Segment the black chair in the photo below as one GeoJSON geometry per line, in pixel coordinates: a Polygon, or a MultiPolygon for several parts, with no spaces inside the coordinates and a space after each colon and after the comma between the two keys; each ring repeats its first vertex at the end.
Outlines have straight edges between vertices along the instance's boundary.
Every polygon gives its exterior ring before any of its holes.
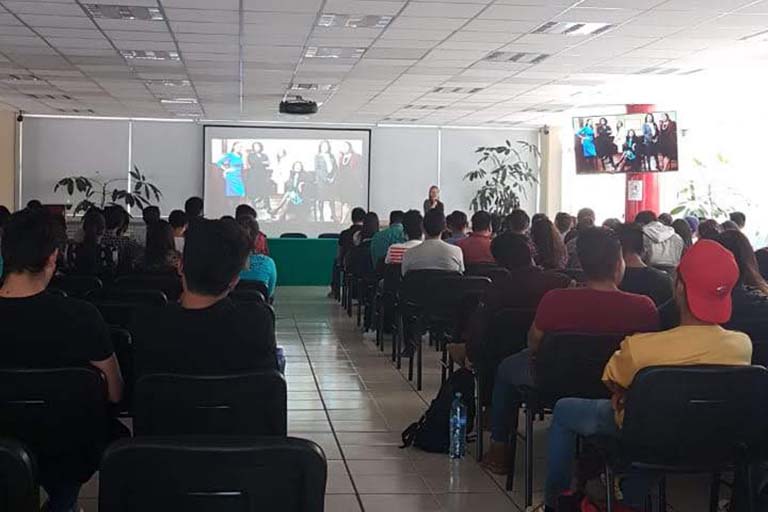
{"type": "Polygon", "coordinates": [[[118,412],[125,417],[130,412],[131,408],[135,375],[134,366],[134,360],[132,340],[131,334],[126,329],[118,327],[110,327],[110,333],[111,339],[120,368],[124,383],[122,402],[118,406],[118,412]]]}
{"type": "Polygon", "coordinates": [[[468,276],[475,276],[488,277],[493,282],[497,281],[509,275],[509,270],[494,263],[485,263],[483,264],[478,264],[467,266],[465,273],[468,276]]]}
{"type": "Polygon", "coordinates": [[[168,301],[162,291],[146,289],[129,289],[111,288],[90,294],[87,298],[97,307],[108,324],[126,329],[132,326],[135,315],[142,309],[166,307],[168,301]]]}
{"type": "Polygon", "coordinates": [[[392,361],[396,361],[396,341],[394,338],[397,334],[396,323],[398,303],[398,296],[402,278],[402,273],[401,264],[390,264],[383,267],[381,286],[377,290],[377,296],[375,301],[376,309],[375,315],[376,319],[376,336],[377,344],[382,352],[384,349],[384,339],[385,331],[390,330],[393,336],[392,345],[392,361]]]}
{"type": "Polygon", "coordinates": [[[110,440],[106,381],[99,370],[88,368],[33,369],[0,369],[0,437],[14,438],[21,442],[34,457],[38,465],[38,480],[43,485],[49,482],[60,481],[63,474],[70,478],[72,483],[85,483],[97,469],[102,452],[110,440]]]}
{"type": "Polygon", "coordinates": [[[340,234],[338,233],[323,233],[318,236],[319,239],[336,239],[340,238],[340,234]]]}
{"type": "Polygon", "coordinates": [[[267,302],[266,296],[260,291],[255,289],[234,289],[229,293],[228,297],[233,301],[237,303],[253,303],[266,304],[267,302]]]}
{"type": "MultiPolygon", "coordinates": [[[[624,420],[619,439],[594,438],[588,440],[597,445],[606,458],[607,510],[612,512],[614,499],[613,493],[615,476],[631,470],[646,470],[658,473],[695,473],[716,474],[710,494],[710,511],[717,511],[719,494],[719,473],[737,467],[737,474],[745,475],[747,506],[735,510],[754,510],[749,464],[764,447],[768,425],[768,370],[757,366],[713,366],[662,366],[647,368],[637,374],[626,396],[624,420]]],[[[665,484],[662,477],[659,495],[659,510],[666,510],[665,484]]]]}
{"type": "Polygon", "coordinates": [[[115,280],[114,287],[124,290],[144,290],[161,291],[166,297],[168,302],[175,302],[179,300],[182,292],[182,287],[181,280],[177,275],[168,273],[159,273],[157,274],[147,273],[145,274],[132,274],[120,277],[115,280]]]}
{"type": "Polygon", "coordinates": [[[230,436],[287,435],[287,395],[285,379],[277,370],[235,375],[207,376],[160,374],[142,376],[136,383],[134,398],[134,435],[150,436],[230,436]]]}
{"type": "Polygon", "coordinates": [[[93,276],[75,275],[57,275],[50,281],[49,288],[57,289],[65,292],[67,296],[75,298],[85,298],[89,293],[103,288],[103,282],[98,278],[93,276]]]}
{"type": "Polygon", "coordinates": [[[308,237],[306,234],[302,233],[294,233],[290,232],[288,233],[284,233],[280,235],[280,238],[297,239],[307,239],[308,237]]]}
{"type": "Polygon", "coordinates": [[[269,291],[267,284],[261,281],[253,280],[240,280],[236,286],[235,291],[247,291],[254,290],[259,292],[262,294],[263,298],[268,300],[270,296],[269,291]]]}
{"type": "Polygon", "coordinates": [[[0,510],[18,512],[38,512],[40,508],[39,487],[37,481],[37,470],[32,457],[20,443],[11,439],[0,439],[0,510]]]}
{"type": "Polygon", "coordinates": [[[265,437],[267,438],[194,440],[186,439],[132,439],[113,444],[106,453],[100,470],[99,489],[99,511],[104,512],[165,512],[171,510],[180,510],[202,512],[320,512],[324,511],[324,500],[327,472],[327,463],[322,450],[314,443],[305,439],[265,437]]]}

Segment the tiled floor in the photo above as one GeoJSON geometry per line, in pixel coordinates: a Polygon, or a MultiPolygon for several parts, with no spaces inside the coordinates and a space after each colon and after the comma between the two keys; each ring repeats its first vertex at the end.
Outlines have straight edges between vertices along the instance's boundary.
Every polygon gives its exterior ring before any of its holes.
{"type": "MultiPolygon", "coordinates": [[[[486,512],[522,510],[522,462],[518,460],[515,490],[511,494],[504,491],[504,480],[486,473],[474,460],[474,445],[469,445],[470,455],[459,461],[452,461],[446,455],[430,454],[414,449],[400,449],[400,432],[423,413],[439,386],[438,356],[435,352],[425,350],[424,390],[419,393],[391,363],[388,354],[379,352],[371,336],[363,336],[338,305],[324,296],[327,290],[319,288],[281,288],[278,293],[277,314],[277,340],[286,350],[287,364],[289,435],[313,440],[322,447],[328,459],[327,512],[481,511],[486,512]]],[[[701,480],[688,478],[670,483],[670,500],[676,511],[700,511],[706,509],[707,488],[701,480]]],[[[540,502],[543,479],[546,423],[536,422],[536,503],[540,502]]],[[[96,511],[97,477],[81,492],[81,503],[86,512],[96,511]]]]}

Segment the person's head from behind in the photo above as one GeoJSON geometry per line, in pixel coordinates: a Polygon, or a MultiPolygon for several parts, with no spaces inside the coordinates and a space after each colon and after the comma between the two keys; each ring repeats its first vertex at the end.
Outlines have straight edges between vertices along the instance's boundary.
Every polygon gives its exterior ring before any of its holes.
{"type": "Polygon", "coordinates": [[[248,236],[252,252],[259,254],[264,254],[265,247],[261,244],[257,244],[260,232],[260,227],[258,221],[251,217],[247,216],[242,216],[236,219],[238,223],[248,236]]]}
{"type": "Polygon", "coordinates": [[[532,225],[537,222],[543,220],[549,220],[548,216],[544,213],[535,213],[531,218],[531,225],[532,225]]]}
{"type": "Polygon", "coordinates": [[[254,219],[257,219],[257,213],[254,208],[247,204],[241,204],[236,207],[235,214],[235,218],[238,219],[244,216],[248,216],[254,219]]]}
{"type": "Polygon", "coordinates": [[[637,214],[634,221],[638,225],[645,226],[652,223],[657,221],[657,216],[653,211],[647,210],[646,211],[642,211],[637,214]]]}
{"type": "Polygon", "coordinates": [[[608,218],[603,222],[602,226],[611,230],[616,231],[619,229],[622,224],[622,223],[619,219],[615,218],[608,218]]]}
{"type": "Polygon", "coordinates": [[[417,210],[410,210],[405,213],[403,220],[403,228],[408,240],[421,240],[423,233],[423,218],[421,212],[417,210]]]}
{"type": "Polygon", "coordinates": [[[446,228],[446,222],[445,215],[438,210],[434,209],[426,213],[423,221],[424,231],[428,239],[439,239],[442,233],[446,228]]]}
{"type": "Polygon", "coordinates": [[[210,297],[223,297],[236,286],[240,272],[244,269],[246,261],[251,251],[251,246],[247,233],[233,220],[206,220],[202,219],[190,226],[186,235],[182,265],[182,273],[185,292],[210,297]]]}
{"type": "Polygon", "coordinates": [[[357,207],[352,210],[351,215],[351,219],[354,224],[358,225],[362,225],[366,215],[366,211],[361,207],[357,207]]]}
{"type": "Polygon", "coordinates": [[[2,240],[2,255],[6,277],[14,275],[33,278],[41,281],[45,287],[56,271],[56,262],[58,254],[58,248],[65,238],[65,233],[60,224],[54,217],[43,210],[25,209],[11,215],[4,228],[2,240]]]}
{"type": "Polygon", "coordinates": [[[483,211],[479,211],[474,213],[471,220],[472,224],[472,232],[480,234],[488,234],[492,233],[492,224],[491,215],[487,212],[483,211]]]}
{"type": "Polygon", "coordinates": [[[644,233],[642,227],[638,224],[634,223],[632,224],[622,224],[614,231],[617,235],[619,239],[624,257],[627,259],[632,256],[642,257],[644,253],[644,233]]]}
{"type": "Polygon", "coordinates": [[[722,231],[722,228],[715,219],[708,219],[701,222],[698,227],[698,235],[700,240],[716,240],[722,231]]]}
{"type": "Polygon", "coordinates": [[[204,205],[202,198],[198,197],[191,197],[186,200],[184,207],[185,212],[187,216],[190,221],[199,217],[202,217],[204,205]]]}
{"type": "Polygon", "coordinates": [[[96,208],[92,208],[87,211],[83,217],[83,222],[82,226],[84,235],[83,241],[88,244],[98,244],[106,229],[106,222],[105,217],[100,209],[96,208]]]}
{"type": "Polygon", "coordinates": [[[606,228],[593,227],[582,230],[577,239],[577,253],[588,282],[610,282],[617,285],[622,281],[625,269],[625,264],[622,254],[622,249],[619,239],[614,232],[606,228]]]}
{"type": "Polygon", "coordinates": [[[746,222],[746,215],[741,212],[732,212],[730,215],[730,220],[736,224],[740,230],[744,229],[746,222]]]}
{"type": "Polygon", "coordinates": [[[730,220],[726,220],[721,224],[721,228],[723,232],[731,230],[741,231],[739,227],[734,221],[730,220]]]}
{"type": "Polygon", "coordinates": [[[118,235],[122,234],[127,228],[128,218],[127,213],[123,207],[118,205],[112,205],[106,207],[104,211],[106,230],[114,233],[118,235]]]}
{"type": "Polygon", "coordinates": [[[674,220],[671,214],[667,213],[663,213],[658,216],[658,221],[664,225],[672,227],[671,226],[674,220]]]}
{"type": "Polygon", "coordinates": [[[11,215],[11,214],[10,210],[6,207],[2,205],[0,205],[0,237],[2,234],[3,228],[8,221],[11,215]]]}
{"type": "Polygon", "coordinates": [[[468,225],[468,221],[466,213],[456,210],[449,214],[446,218],[447,227],[450,231],[453,236],[460,236],[464,234],[466,230],[468,225]]]}
{"type": "Polygon", "coordinates": [[[591,208],[583,208],[578,211],[576,219],[576,227],[579,229],[584,229],[594,227],[596,218],[595,213],[591,208]]]}
{"type": "Polygon", "coordinates": [[[683,239],[684,245],[686,248],[690,247],[693,243],[693,233],[689,224],[685,219],[677,219],[672,222],[672,227],[679,236],[683,239]]]}
{"type": "Polygon", "coordinates": [[[514,209],[504,220],[504,231],[507,231],[518,234],[526,234],[530,226],[530,217],[523,209],[514,209]]]}
{"type": "Polygon", "coordinates": [[[142,217],[146,225],[148,226],[155,223],[159,221],[161,217],[161,213],[159,207],[155,206],[146,206],[142,211],[142,217]]]}
{"type": "Polygon", "coordinates": [[[29,200],[26,206],[27,209],[37,209],[39,210],[44,208],[42,202],[36,199],[31,199],[33,200],[29,200]]]}
{"type": "Polygon", "coordinates": [[[368,212],[365,216],[363,222],[361,232],[362,239],[364,240],[372,238],[380,229],[380,221],[378,215],[374,212],[368,212]]]}
{"type": "Polygon", "coordinates": [[[692,233],[693,234],[697,233],[700,222],[699,218],[695,216],[687,216],[683,219],[688,223],[692,233]]]}
{"type": "Polygon", "coordinates": [[[555,217],[555,225],[561,235],[565,235],[572,229],[573,225],[573,217],[569,214],[565,212],[558,212],[555,217]]]}
{"type": "Polygon", "coordinates": [[[188,224],[187,217],[184,211],[180,210],[173,210],[169,215],[168,221],[172,228],[174,232],[174,236],[179,237],[183,235],[186,229],[188,224]]]}
{"type": "Polygon", "coordinates": [[[565,246],[554,224],[549,219],[545,218],[531,224],[530,237],[536,248],[537,254],[540,259],[536,259],[541,265],[547,268],[561,267],[566,254],[565,246]]]}
{"type": "Polygon", "coordinates": [[[166,262],[169,254],[175,250],[175,244],[172,226],[166,221],[160,220],[147,227],[145,254],[146,264],[151,265],[162,264],[166,262]]]}
{"type": "Polygon", "coordinates": [[[718,242],[732,253],[739,269],[739,284],[759,289],[762,292],[768,294],[768,285],[760,272],[755,252],[748,238],[740,230],[727,230],[720,234],[716,240],[718,242]]]}
{"type": "Polygon", "coordinates": [[[682,325],[700,324],[715,325],[729,322],[732,312],[732,292],[739,280],[739,268],[732,253],[714,240],[700,240],[684,254],[678,267],[675,297],[681,316],[682,325]]]}
{"type": "Polygon", "coordinates": [[[524,235],[509,232],[505,232],[496,237],[491,244],[491,251],[494,258],[499,265],[510,270],[518,268],[524,268],[532,265],[532,254],[530,244],[528,238],[524,235]]]}
{"type": "Polygon", "coordinates": [[[400,210],[395,210],[390,212],[389,219],[389,225],[402,224],[403,220],[404,212],[400,210]]]}

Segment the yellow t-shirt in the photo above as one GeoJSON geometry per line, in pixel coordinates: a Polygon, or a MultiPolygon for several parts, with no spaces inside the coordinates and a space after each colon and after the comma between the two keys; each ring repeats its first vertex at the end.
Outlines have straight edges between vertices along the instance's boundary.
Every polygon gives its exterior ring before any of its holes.
{"type": "MultiPolygon", "coordinates": [[[[665,365],[692,365],[709,364],[732,365],[751,365],[752,349],[751,339],[745,334],[726,330],[719,326],[682,326],[666,331],[634,335],[623,340],[618,351],[615,352],[605,367],[602,379],[605,383],[612,382],[627,390],[639,371],[646,367],[665,365]]],[[[616,410],[616,422],[620,427],[623,422],[623,410],[616,410]]]]}

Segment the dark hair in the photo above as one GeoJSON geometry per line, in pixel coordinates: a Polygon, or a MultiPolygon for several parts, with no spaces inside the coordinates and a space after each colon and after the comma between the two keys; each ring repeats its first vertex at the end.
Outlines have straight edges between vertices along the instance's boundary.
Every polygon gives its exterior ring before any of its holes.
{"type": "Polygon", "coordinates": [[[172,228],[178,229],[186,226],[188,222],[187,217],[184,211],[180,210],[174,210],[169,214],[168,221],[172,228]]]}
{"type": "Polygon", "coordinates": [[[530,236],[536,248],[536,263],[546,269],[558,269],[563,268],[567,254],[565,245],[561,237],[553,223],[548,219],[541,219],[532,224],[530,236]]]}
{"type": "Polygon", "coordinates": [[[498,233],[502,232],[503,228],[503,219],[501,215],[497,213],[491,213],[491,221],[492,229],[494,233],[498,233]]]}
{"type": "Polygon", "coordinates": [[[625,253],[642,255],[644,251],[644,233],[641,225],[634,223],[628,223],[626,224],[621,224],[616,231],[620,241],[622,249],[625,253]]]}
{"type": "Polygon", "coordinates": [[[427,236],[434,237],[440,236],[442,232],[446,229],[446,221],[444,213],[435,208],[427,212],[423,221],[424,230],[427,236]]]}
{"type": "Polygon", "coordinates": [[[106,228],[108,230],[120,230],[124,226],[126,219],[123,208],[118,205],[110,205],[105,208],[104,212],[106,228]]]}
{"type": "Polygon", "coordinates": [[[594,227],[595,220],[596,216],[594,211],[590,208],[583,208],[578,211],[577,216],[577,223],[576,227],[580,229],[594,227]]]}
{"type": "Polygon", "coordinates": [[[663,213],[658,216],[658,221],[667,226],[671,226],[673,222],[673,217],[668,213],[663,213]]]}
{"type": "Polygon", "coordinates": [[[408,240],[416,240],[421,239],[423,232],[423,218],[421,212],[417,210],[410,210],[404,214],[403,223],[403,228],[408,240]]]}
{"type": "Polygon", "coordinates": [[[739,268],[740,274],[739,283],[744,285],[753,287],[758,289],[765,294],[768,294],[768,284],[761,274],[753,247],[746,236],[738,230],[728,230],[719,235],[716,240],[733,254],[739,268]]]}
{"type": "Polygon", "coordinates": [[[599,227],[582,229],[577,240],[577,253],[586,277],[592,280],[598,280],[613,279],[617,263],[621,258],[621,252],[622,248],[618,238],[610,229],[599,227]]]}
{"type": "Polygon", "coordinates": [[[241,204],[236,207],[235,212],[235,218],[238,219],[243,216],[247,216],[257,220],[257,214],[256,210],[247,204],[241,204]]]}
{"type": "Polygon", "coordinates": [[[210,296],[217,296],[225,293],[232,282],[244,268],[246,260],[251,251],[247,234],[236,222],[229,220],[208,220],[202,219],[190,225],[186,235],[183,258],[183,272],[188,291],[210,296]]]}
{"type": "Polygon", "coordinates": [[[672,222],[672,227],[675,231],[683,240],[685,247],[687,248],[693,245],[693,234],[690,226],[688,222],[684,219],[677,219],[672,222]]]}
{"type": "Polygon", "coordinates": [[[260,233],[260,227],[258,221],[253,218],[249,216],[242,216],[237,218],[237,223],[241,226],[248,236],[249,241],[252,252],[256,252],[255,250],[256,246],[256,242],[260,233]]]}
{"type": "Polygon", "coordinates": [[[638,213],[635,217],[634,222],[642,226],[644,226],[653,222],[657,221],[657,216],[653,211],[647,210],[646,211],[642,211],[638,213]]]}
{"type": "Polygon", "coordinates": [[[365,216],[362,227],[361,234],[361,239],[364,240],[372,238],[380,229],[380,221],[378,215],[374,212],[368,212],[365,216]]]}
{"type": "Polygon", "coordinates": [[[734,222],[738,227],[740,229],[744,228],[746,221],[746,215],[741,212],[732,212],[730,215],[730,220],[734,222]]]}
{"type": "Polygon", "coordinates": [[[395,224],[401,224],[403,221],[404,212],[401,210],[393,210],[395,211],[391,211],[389,217],[389,221],[390,225],[395,224]]]}
{"type": "Polygon", "coordinates": [[[703,220],[699,225],[698,229],[699,239],[708,239],[713,240],[717,239],[719,235],[722,231],[722,227],[715,220],[711,219],[703,220]]]}
{"type": "Polygon", "coordinates": [[[97,245],[101,236],[104,234],[106,227],[106,223],[105,218],[101,210],[97,208],[92,208],[87,211],[83,217],[82,222],[83,233],[84,233],[83,243],[87,245],[97,245]]]}
{"type": "Polygon", "coordinates": [[[9,219],[11,215],[11,214],[10,210],[6,207],[2,205],[0,205],[0,234],[2,233],[2,229],[5,224],[9,219]]]}
{"type": "Polygon", "coordinates": [[[2,240],[2,255],[6,273],[17,272],[26,272],[39,273],[43,271],[48,259],[65,239],[65,234],[59,222],[44,210],[38,209],[26,209],[12,214],[4,228],[2,240]]]}
{"type": "Polygon", "coordinates": [[[202,216],[204,205],[202,198],[198,197],[191,197],[186,200],[184,207],[185,212],[189,220],[202,216]]]}
{"type": "Polygon", "coordinates": [[[544,213],[535,213],[531,218],[531,225],[541,220],[549,220],[549,217],[544,213]]]}
{"type": "Polygon", "coordinates": [[[463,211],[455,210],[446,217],[446,223],[448,228],[452,231],[462,231],[467,228],[468,222],[467,215],[463,211]]]}
{"type": "Polygon", "coordinates": [[[26,206],[26,208],[31,209],[43,209],[43,205],[40,200],[35,199],[31,199],[33,200],[29,200],[26,206]]]}
{"type": "Polygon", "coordinates": [[[529,239],[524,235],[509,232],[505,232],[494,238],[491,244],[491,251],[494,258],[498,264],[508,269],[511,269],[530,266],[532,262],[532,253],[529,239]]]}
{"type": "Polygon", "coordinates": [[[510,231],[518,233],[526,232],[530,225],[530,217],[523,209],[516,209],[506,216],[503,222],[503,227],[504,231],[510,231]]]}
{"type": "Polygon", "coordinates": [[[731,220],[725,220],[721,225],[722,230],[725,231],[735,230],[739,231],[740,229],[737,223],[731,220]]]}
{"type": "Polygon", "coordinates": [[[365,218],[366,212],[363,208],[359,207],[357,207],[352,210],[351,215],[351,219],[353,223],[356,223],[363,222],[364,218],[365,218]]]}
{"type": "Polygon", "coordinates": [[[560,212],[556,214],[554,223],[560,233],[564,235],[573,227],[573,217],[569,214],[565,212],[560,212]]]}
{"type": "Polygon", "coordinates": [[[155,206],[146,206],[142,211],[142,216],[145,224],[150,225],[155,223],[159,221],[161,217],[161,213],[159,207],[155,206]]]}
{"type": "Polygon", "coordinates": [[[162,266],[166,264],[170,252],[175,251],[175,245],[173,233],[171,226],[167,221],[160,220],[152,224],[148,225],[146,236],[145,261],[146,266],[162,266]]]}
{"type": "Polygon", "coordinates": [[[491,219],[491,215],[484,211],[479,211],[474,213],[472,217],[472,230],[476,232],[484,231],[488,230],[492,230],[491,219]]]}
{"type": "Polygon", "coordinates": [[[602,225],[603,227],[616,231],[619,229],[622,224],[622,223],[619,219],[615,218],[609,218],[604,221],[602,225]]]}

